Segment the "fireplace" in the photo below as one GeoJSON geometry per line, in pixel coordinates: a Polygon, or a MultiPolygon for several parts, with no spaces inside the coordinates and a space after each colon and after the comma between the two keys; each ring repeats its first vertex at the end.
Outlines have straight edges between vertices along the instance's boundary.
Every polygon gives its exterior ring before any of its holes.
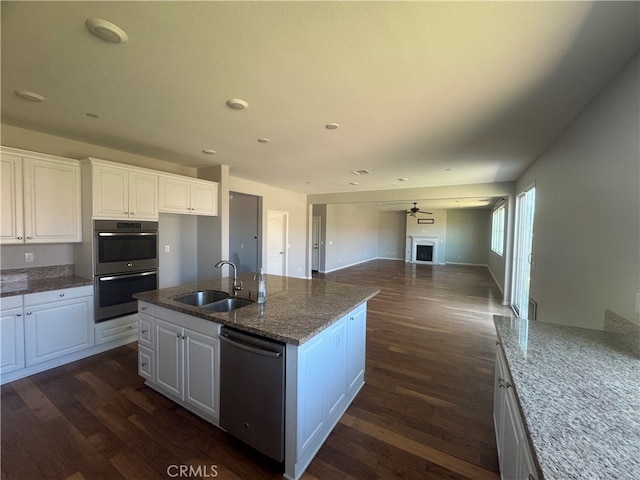
{"type": "Polygon", "coordinates": [[[438,251],[439,237],[411,237],[411,263],[435,265],[438,264],[438,251]]]}

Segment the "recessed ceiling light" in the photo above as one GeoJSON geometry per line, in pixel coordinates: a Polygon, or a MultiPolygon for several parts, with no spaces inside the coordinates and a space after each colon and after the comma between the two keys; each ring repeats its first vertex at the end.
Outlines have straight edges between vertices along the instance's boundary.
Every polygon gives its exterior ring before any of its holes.
{"type": "Polygon", "coordinates": [[[359,185],[359,182],[350,182],[350,185],[359,185]]]}
{"type": "Polygon", "coordinates": [[[271,140],[267,138],[266,138],[262,137],[264,138],[259,138],[258,141],[260,143],[265,143],[265,144],[270,142],[271,140]]]}
{"type": "Polygon", "coordinates": [[[334,130],[339,128],[339,124],[337,123],[329,123],[325,125],[325,128],[329,130],[334,130]]]}
{"type": "Polygon", "coordinates": [[[107,42],[114,43],[123,43],[128,41],[128,36],[121,28],[114,24],[105,20],[98,18],[91,18],[86,20],[85,24],[88,30],[95,36],[107,42]]]}
{"type": "Polygon", "coordinates": [[[398,181],[404,182],[410,180],[407,178],[398,178],[398,181]]]}
{"type": "Polygon", "coordinates": [[[212,155],[216,153],[216,151],[212,149],[203,149],[202,152],[209,155],[212,155]]]}
{"type": "Polygon", "coordinates": [[[41,102],[45,100],[45,97],[41,95],[31,91],[23,90],[16,90],[14,93],[19,97],[25,100],[26,100],[34,102],[41,102]]]}
{"type": "Polygon", "coordinates": [[[445,171],[451,171],[451,168],[446,168],[445,171]]]}
{"type": "Polygon", "coordinates": [[[243,110],[247,108],[249,104],[245,101],[241,99],[228,99],[226,103],[228,107],[234,109],[239,110],[243,110]]]}

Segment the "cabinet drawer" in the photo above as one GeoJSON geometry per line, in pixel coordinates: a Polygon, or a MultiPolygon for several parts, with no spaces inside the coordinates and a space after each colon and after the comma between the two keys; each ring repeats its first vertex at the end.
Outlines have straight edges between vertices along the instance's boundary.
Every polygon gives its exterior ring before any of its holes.
{"type": "Polygon", "coordinates": [[[137,334],[138,322],[137,315],[135,314],[123,317],[98,323],[95,328],[95,344],[102,344],[128,337],[131,337],[131,341],[135,341],[137,334]]]}
{"type": "Polygon", "coordinates": [[[143,313],[150,316],[154,317],[154,305],[146,302],[140,301],[138,301],[138,311],[139,313],[143,313]]]}
{"type": "Polygon", "coordinates": [[[45,292],[42,292],[24,295],[24,307],[48,303],[93,295],[93,285],[88,285],[86,286],[76,287],[45,292]]]}
{"type": "Polygon", "coordinates": [[[5,297],[0,298],[0,310],[7,310],[19,308],[22,308],[23,304],[23,299],[21,295],[5,297]]]}
{"type": "Polygon", "coordinates": [[[139,328],[138,341],[140,345],[143,345],[151,349],[153,345],[153,333],[154,329],[153,325],[154,321],[153,317],[141,313],[139,316],[139,328]]]}
{"type": "Polygon", "coordinates": [[[146,347],[139,345],[138,348],[138,367],[139,375],[148,380],[151,381],[153,380],[154,367],[153,360],[154,356],[152,350],[146,347]]]}

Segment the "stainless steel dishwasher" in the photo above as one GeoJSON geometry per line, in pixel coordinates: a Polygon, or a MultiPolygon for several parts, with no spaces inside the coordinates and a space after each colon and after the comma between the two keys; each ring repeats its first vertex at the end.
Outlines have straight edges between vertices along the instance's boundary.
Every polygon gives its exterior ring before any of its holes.
{"type": "Polygon", "coordinates": [[[223,326],[220,335],[221,344],[220,379],[220,426],[234,436],[257,450],[279,462],[284,461],[285,344],[277,342],[223,326]]]}

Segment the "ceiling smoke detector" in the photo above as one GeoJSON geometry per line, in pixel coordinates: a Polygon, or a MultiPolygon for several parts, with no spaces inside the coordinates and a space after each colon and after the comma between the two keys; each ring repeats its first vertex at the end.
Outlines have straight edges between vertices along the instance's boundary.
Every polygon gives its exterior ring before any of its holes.
{"type": "Polygon", "coordinates": [[[128,41],[128,36],[121,28],[114,24],[105,20],[98,18],[91,18],[86,20],[85,24],[88,30],[95,36],[106,42],[113,43],[124,43],[128,41]]]}
{"type": "Polygon", "coordinates": [[[237,110],[243,110],[247,108],[249,104],[245,101],[241,99],[228,99],[226,103],[229,108],[237,110]]]}

